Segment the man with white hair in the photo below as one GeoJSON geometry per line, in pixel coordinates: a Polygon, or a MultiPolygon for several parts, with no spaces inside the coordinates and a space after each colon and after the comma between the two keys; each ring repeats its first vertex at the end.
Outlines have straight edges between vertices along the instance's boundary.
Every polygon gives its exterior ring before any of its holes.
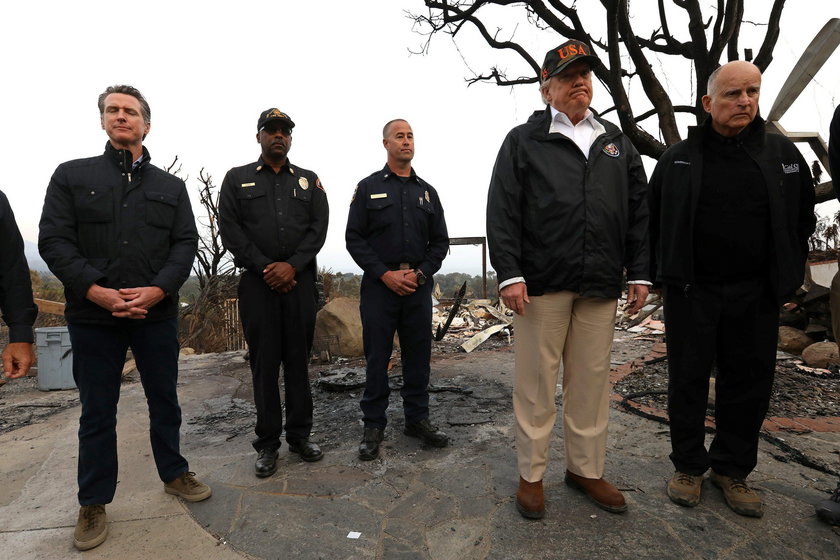
{"type": "Polygon", "coordinates": [[[663,285],[669,370],[669,414],[674,474],[665,488],[671,501],[690,508],[699,504],[704,473],[711,468],[711,482],[722,489],[727,504],[738,514],[761,518],[764,508],[760,498],[745,482],[757,463],[758,437],[768,407],[775,368],[779,307],[802,283],[809,236],[814,230],[814,191],[808,166],[797,148],[784,136],[765,132],[763,119],[757,116],[762,74],[754,64],[737,60],[720,67],[710,76],[702,105],[710,117],[701,125],[690,129],[687,139],[669,148],[660,159],[650,181],[651,238],[656,285],[663,285]],[[710,375],[714,361],[717,365],[715,412],[716,431],[708,450],[705,446],[705,423],[710,375]]]}

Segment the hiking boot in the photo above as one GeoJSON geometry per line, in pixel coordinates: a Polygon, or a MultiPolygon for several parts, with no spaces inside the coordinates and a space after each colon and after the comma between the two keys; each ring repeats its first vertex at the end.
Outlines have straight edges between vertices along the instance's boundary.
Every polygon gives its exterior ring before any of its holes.
{"type": "Polygon", "coordinates": [[[180,476],[164,485],[165,492],[180,497],[185,500],[191,502],[198,502],[211,497],[212,491],[209,486],[199,481],[195,477],[195,473],[187,471],[180,476]]]}
{"type": "Polygon", "coordinates": [[[823,500],[816,504],[815,509],[818,516],[823,521],[832,525],[840,525],[840,482],[831,496],[827,499],[823,500]]]}
{"type": "Polygon", "coordinates": [[[700,501],[703,479],[702,475],[696,476],[676,471],[667,484],[666,488],[666,492],[671,501],[679,505],[690,507],[694,507],[698,505],[700,501]]]}
{"type": "Polygon", "coordinates": [[[74,533],[74,545],[78,550],[83,551],[91,549],[103,543],[106,539],[108,531],[107,519],[104,505],[97,504],[84,506],[80,508],[76,527],[74,533]]]}
{"type": "Polygon", "coordinates": [[[360,460],[367,461],[374,460],[379,456],[380,444],[384,438],[384,429],[373,427],[365,427],[363,433],[363,438],[360,444],[358,453],[360,460]]]}
{"type": "Polygon", "coordinates": [[[710,479],[714,485],[722,489],[726,503],[732,510],[741,515],[759,518],[763,516],[764,510],[764,506],[759,496],[747,484],[745,479],[725,476],[712,471],[710,479]]]}
{"type": "Polygon", "coordinates": [[[404,434],[409,436],[418,438],[428,445],[435,447],[442,448],[447,446],[449,441],[448,436],[430,423],[429,419],[424,419],[418,422],[406,423],[404,430],[404,434]]]}

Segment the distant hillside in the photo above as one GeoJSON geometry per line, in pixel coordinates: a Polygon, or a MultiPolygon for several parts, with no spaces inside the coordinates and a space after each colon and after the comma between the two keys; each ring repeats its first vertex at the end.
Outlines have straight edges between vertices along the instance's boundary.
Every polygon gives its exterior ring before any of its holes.
{"type": "Polygon", "coordinates": [[[25,255],[30,269],[42,272],[47,272],[48,268],[46,264],[40,256],[38,251],[37,244],[28,240],[24,240],[25,255]]]}

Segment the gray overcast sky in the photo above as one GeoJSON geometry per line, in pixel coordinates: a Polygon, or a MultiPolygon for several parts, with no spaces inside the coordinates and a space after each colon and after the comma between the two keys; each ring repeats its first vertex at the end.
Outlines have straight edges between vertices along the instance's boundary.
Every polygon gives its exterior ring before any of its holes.
{"type": "MultiPolygon", "coordinates": [[[[336,271],[359,271],[344,249],[343,237],[348,203],[358,181],[385,164],[380,127],[393,117],[407,118],[416,135],[415,170],[439,190],[451,236],[483,236],[487,185],[497,151],[507,131],[542,106],[535,85],[506,88],[480,84],[467,88],[464,81],[471,68],[481,73],[497,60],[515,75],[525,71],[522,64],[488,49],[475,34],[464,33],[456,48],[446,36],[435,37],[429,56],[411,55],[422,43],[403,10],[422,10],[422,0],[312,1],[181,2],[150,0],[141,3],[41,1],[4,3],[0,20],[0,50],[3,54],[3,86],[0,90],[0,188],[8,195],[25,239],[36,241],[39,216],[50,174],[61,161],[99,154],[107,139],[99,124],[96,99],[107,84],[129,83],[141,89],[152,107],[152,128],[146,143],[156,164],[164,167],[178,155],[198,215],[197,176],[203,166],[219,185],[228,168],[256,160],[260,149],[255,139],[257,115],[273,105],[288,113],[297,124],[289,160],[319,174],[332,206],[329,234],[318,263],[336,271]]],[[[825,21],[840,14],[837,0],[788,0],[773,64],[765,75],[761,108],[766,113],[793,64],[825,21]]],[[[835,53],[781,123],[790,131],[819,130],[826,139],[829,121],[840,92],[840,54],[835,53]]],[[[455,247],[442,271],[480,272],[480,250],[472,247],[455,247]]],[[[522,23],[516,37],[539,55],[563,41],[556,35],[538,34],[522,23]]],[[[690,67],[667,69],[668,86],[691,93],[690,67]]],[[[655,0],[635,0],[633,17],[641,23],[656,18],[655,0]]],[[[605,91],[596,89],[594,109],[610,106],[605,91]]],[[[752,45],[747,24],[740,45],[759,49],[758,38],[752,45]]]]}

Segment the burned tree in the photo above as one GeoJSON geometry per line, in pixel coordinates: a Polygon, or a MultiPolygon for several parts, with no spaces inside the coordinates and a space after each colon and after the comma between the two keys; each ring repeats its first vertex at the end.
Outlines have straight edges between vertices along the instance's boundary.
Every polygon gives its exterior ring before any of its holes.
{"type": "Polygon", "coordinates": [[[231,345],[230,339],[233,333],[237,333],[238,318],[235,305],[237,276],[235,267],[230,256],[222,244],[219,232],[219,190],[213,183],[211,176],[202,168],[199,173],[200,186],[199,191],[202,214],[196,217],[201,228],[197,256],[192,269],[198,278],[199,292],[192,302],[184,309],[183,316],[188,329],[182,341],[185,346],[190,346],[201,352],[210,352],[227,350],[231,345]]]}
{"type": "MultiPolygon", "coordinates": [[[[427,12],[410,14],[416,30],[427,37],[421,51],[428,51],[433,35],[446,34],[455,39],[468,28],[475,29],[491,48],[513,53],[522,69],[510,72],[498,66],[468,79],[469,83],[488,82],[503,86],[537,83],[545,47],[530,53],[516,37],[517,28],[508,24],[514,17],[523,16],[532,29],[586,42],[592,45],[604,65],[594,71],[611,96],[613,105],[600,114],[615,110],[622,129],[641,153],[657,159],[669,145],[681,140],[676,114],[685,113],[699,121],[705,115],[701,103],[709,74],[719,65],[724,52],[728,61],[740,58],[739,39],[743,25],[764,26],[763,38],[753,62],[763,71],[769,66],[779,33],[780,20],[785,1],[752,2],[750,6],[764,23],[759,24],[744,20],[746,0],[717,0],[715,9],[709,10],[698,0],[657,0],[657,17],[639,18],[632,10],[654,5],[653,1],[633,3],[629,0],[603,0],[599,3],[553,0],[424,0],[427,12]],[[652,64],[671,63],[665,60],[691,63],[693,70],[693,92],[686,104],[676,104],[652,64]],[[642,123],[653,116],[657,119],[656,131],[644,127],[642,123]],[[641,85],[644,97],[635,94],[637,83],[641,85]],[[501,22],[494,31],[490,22],[501,22]]],[[[553,45],[563,41],[555,37],[545,41],[553,45]]],[[[746,49],[744,58],[752,58],[750,49],[746,49]]]]}

